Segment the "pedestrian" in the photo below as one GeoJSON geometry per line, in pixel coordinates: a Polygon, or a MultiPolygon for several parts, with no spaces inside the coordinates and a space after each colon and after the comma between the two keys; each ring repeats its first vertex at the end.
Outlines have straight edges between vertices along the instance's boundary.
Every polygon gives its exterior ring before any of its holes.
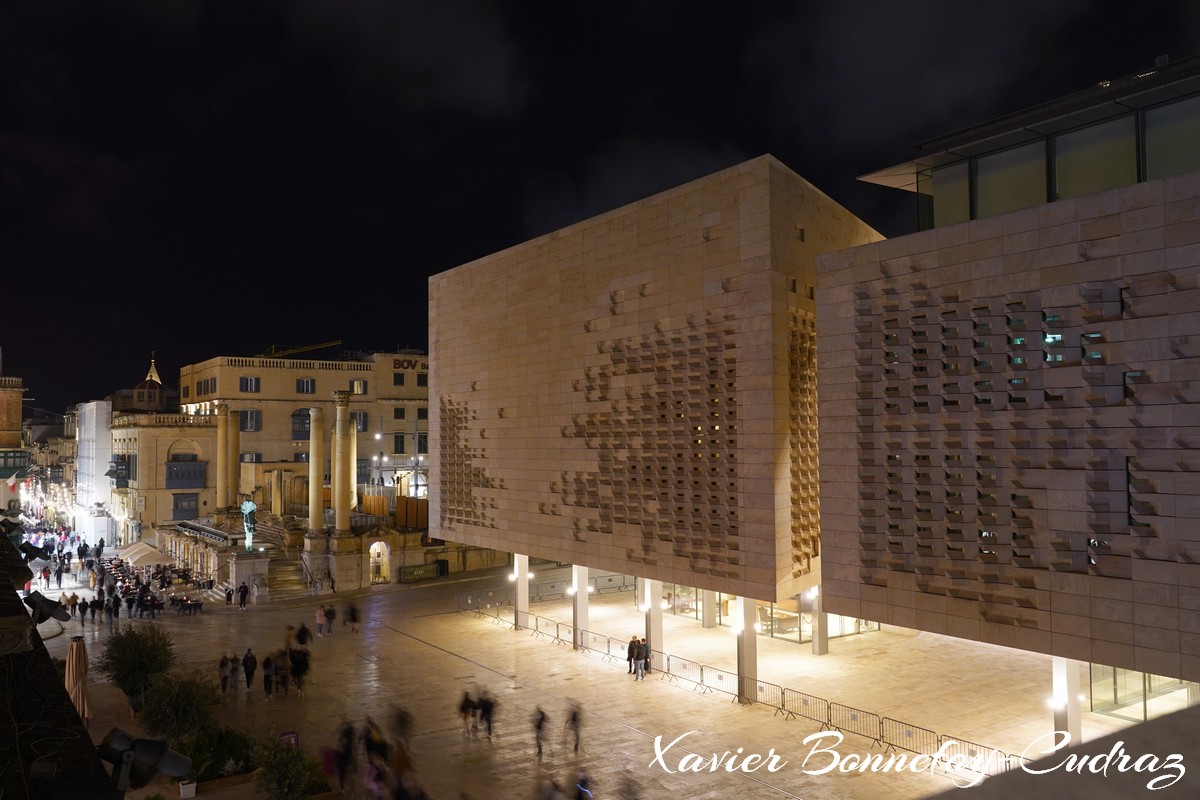
{"type": "Polygon", "coordinates": [[[89,603],[90,620],[94,626],[97,612],[101,610],[103,606],[103,603],[97,594],[89,603]]]}
{"type": "Polygon", "coordinates": [[[230,689],[235,695],[238,685],[238,674],[241,668],[241,662],[238,655],[234,654],[229,657],[229,683],[230,689]]]}
{"type": "Polygon", "coordinates": [[[247,692],[251,689],[254,675],[257,668],[257,658],[252,652],[251,648],[248,647],[241,661],[247,692]]]}
{"type": "Polygon", "coordinates": [[[353,759],[354,737],[354,726],[347,720],[343,719],[338,734],[335,749],[335,764],[340,790],[344,792],[346,776],[353,759]]]}
{"type": "Polygon", "coordinates": [[[113,608],[113,603],[111,598],[106,598],[103,602],[103,606],[105,618],[109,632],[112,633],[114,619],[113,608]]]}
{"type": "Polygon", "coordinates": [[[635,634],[631,639],[627,646],[628,674],[634,674],[634,658],[635,652],[638,642],[638,638],[635,634]]]}
{"type": "Polygon", "coordinates": [[[232,605],[233,597],[234,592],[232,586],[226,588],[225,595],[226,606],[232,605]]]}
{"type": "Polygon", "coordinates": [[[540,758],[543,754],[543,733],[548,717],[539,704],[536,709],[532,718],[532,722],[535,734],[536,750],[536,755],[540,758]]]}
{"type": "Polygon", "coordinates": [[[312,640],[312,633],[303,622],[299,627],[295,632],[295,643],[302,647],[307,645],[312,640]]]}
{"type": "Polygon", "coordinates": [[[377,755],[385,764],[388,756],[388,745],[379,726],[369,714],[364,722],[361,736],[365,754],[368,760],[377,755]]]}
{"type": "Polygon", "coordinates": [[[307,649],[303,648],[296,648],[289,656],[291,664],[290,673],[297,690],[299,696],[303,698],[304,679],[309,668],[309,664],[308,660],[309,654],[307,649]]]}
{"type": "Polygon", "coordinates": [[[589,800],[594,796],[590,789],[590,777],[585,769],[580,769],[575,778],[575,789],[574,800],[589,800]]]}
{"type": "Polygon", "coordinates": [[[316,636],[321,639],[324,635],[323,632],[326,626],[327,620],[324,605],[319,605],[316,614],[316,636]]]}
{"type": "Polygon", "coordinates": [[[578,752],[580,747],[581,733],[581,718],[582,712],[578,703],[572,705],[563,729],[573,733],[574,745],[574,752],[578,752]]]}
{"type": "Polygon", "coordinates": [[[62,589],[62,578],[63,570],[60,562],[56,567],[54,574],[57,589],[62,589]]]}
{"type": "Polygon", "coordinates": [[[331,604],[325,608],[326,624],[326,628],[325,632],[326,636],[332,636],[335,617],[335,613],[334,606],[331,604]]]}
{"type": "Polygon", "coordinates": [[[346,611],[346,618],[343,624],[348,624],[352,633],[357,633],[359,630],[359,610],[355,602],[352,600],[347,604],[346,611]]]}
{"type": "Polygon", "coordinates": [[[281,693],[286,698],[289,693],[289,685],[291,670],[291,659],[288,651],[280,651],[276,656],[274,660],[277,693],[281,693]]]}
{"type": "Polygon", "coordinates": [[[484,728],[490,741],[493,734],[493,716],[496,703],[488,691],[486,689],[481,692],[477,705],[477,710],[480,726],[484,728]]]}
{"type": "Polygon", "coordinates": [[[239,608],[242,612],[246,610],[247,599],[249,592],[249,588],[243,580],[238,588],[239,608]]]}
{"type": "Polygon", "coordinates": [[[463,695],[458,708],[462,723],[462,735],[465,740],[471,738],[472,730],[476,725],[475,716],[477,705],[469,691],[464,691],[463,695]]]}
{"type": "Polygon", "coordinates": [[[72,617],[76,615],[79,599],[78,595],[73,591],[68,597],[69,610],[72,617]]]}
{"type": "Polygon", "coordinates": [[[650,674],[651,670],[652,654],[652,649],[651,645],[645,637],[641,641],[643,646],[645,655],[644,674],[650,674]]]}
{"type": "Polygon", "coordinates": [[[275,679],[275,666],[272,659],[269,655],[264,658],[263,665],[263,688],[266,702],[271,699],[272,690],[275,679]]]}
{"type": "Polygon", "coordinates": [[[229,671],[228,656],[223,655],[218,665],[220,684],[222,695],[228,690],[229,671]]]}
{"type": "Polygon", "coordinates": [[[646,652],[644,639],[637,643],[635,650],[634,657],[635,674],[634,675],[635,681],[640,680],[644,680],[645,674],[645,656],[646,652]]]}

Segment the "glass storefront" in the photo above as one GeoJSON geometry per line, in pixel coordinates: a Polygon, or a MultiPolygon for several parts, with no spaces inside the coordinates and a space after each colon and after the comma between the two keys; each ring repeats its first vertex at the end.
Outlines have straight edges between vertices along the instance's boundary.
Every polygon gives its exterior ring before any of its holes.
{"type": "Polygon", "coordinates": [[[1140,722],[1156,718],[1190,706],[1200,704],[1200,684],[1106,665],[1090,664],[1090,695],[1091,711],[1140,722]]]}
{"type": "MultiPolygon", "coordinates": [[[[757,623],[756,630],[760,636],[805,643],[812,641],[812,601],[804,594],[779,603],[756,602],[757,623]]],[[[664,613],[701,620],[701,592],[694,587],[663,583],[663,605],[664,613]]],[[[828,613],[828,638],[834,638],[879,630],[879,623],[828,613]]],[[[715,609],[716,625],[725,626],[733,624],[730,609],[737,601],[736,596],[717,592],[715,609]]]]}

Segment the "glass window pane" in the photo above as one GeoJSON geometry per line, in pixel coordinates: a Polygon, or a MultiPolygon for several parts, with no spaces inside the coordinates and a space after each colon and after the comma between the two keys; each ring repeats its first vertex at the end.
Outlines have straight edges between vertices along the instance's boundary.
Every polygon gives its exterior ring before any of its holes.
{"type": "Polygon", "coordinates": [[[1045,146],[1043,141],[978,158],[976,168],[976,217],[981,218],[1042,204],[1047,201],[1045,163],[1045,146]]]}
{"type": "Polygon", "coordinates": [[[967,221],[969,217],[969,175],[968,162],[964,162],[933,170],[931,175],[933,194],[933,221],[935,227],[942,227],[967,221]]]}
{"type": "Polygon", "coordinates": [[[1151,180],[1200,169],[1200,119],[1200,97],[1195,97],[1184,101],[1149,110],[1145,114],[1145,135],[1147,178],[1151,180]]]}
{"type": "Polygon", "coordinates": [[[1137,183],[1136,146],[1134,117],[1131,115],[1056,137],[1055,150],[1055,180],[1058,199],[1071,198],[1137,183]]]}

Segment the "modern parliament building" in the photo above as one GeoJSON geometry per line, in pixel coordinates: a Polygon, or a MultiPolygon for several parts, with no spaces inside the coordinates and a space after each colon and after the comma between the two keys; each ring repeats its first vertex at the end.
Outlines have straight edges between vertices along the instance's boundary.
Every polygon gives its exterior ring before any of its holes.
{"type": "MultiPolygon", "coordinates": [[[[1200,159],[1200,64],[1194,58],[1115,82],[924,145],[915,161],[866,178],[915,192],[924,231],[888,241],[769,155],[758,158],[430,278],[431,536],[513,552],[518,578],[532,557],[576,565],[576,581],[592,567],[638,576],[652,617],[664,585],[693,590],[700,604],[753,626],[761,604],[798,605],[819,584],[822,612],[1045,653],[1065,664],[1093,663],[1093,686],[1132,670],[1185,688],[1200,677],[1200,159]]],[[[738,671],[754,676],[752,645],[738,671]]]]}

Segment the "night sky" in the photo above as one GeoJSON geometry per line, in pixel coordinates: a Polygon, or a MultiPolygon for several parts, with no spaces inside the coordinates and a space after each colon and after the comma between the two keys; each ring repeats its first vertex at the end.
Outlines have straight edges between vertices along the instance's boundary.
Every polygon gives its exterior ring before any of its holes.
{"type": "Polygon", "coordinates": [[[906,161],[920,142],[1152,67],[1160,54],[1177,60],[1200,53],[1200,2],[1162,2],[910,0],[799,2],[488,2],[484,0],[231,2],[38,0],[0,5],[0,286],[6,309],[0,328],[3,374],[23,377],[32,406],[58,412],[140,382],[153,350],[165,382],[176,385],[180,366],[220,355],[255,356],[270,347],[342,340],[346,349],[427,348],[427,276],[765,153],[772,154],[887,236],[909,233],[916,225],[911,195],[855,181],[857,176],[906,161]]]}

